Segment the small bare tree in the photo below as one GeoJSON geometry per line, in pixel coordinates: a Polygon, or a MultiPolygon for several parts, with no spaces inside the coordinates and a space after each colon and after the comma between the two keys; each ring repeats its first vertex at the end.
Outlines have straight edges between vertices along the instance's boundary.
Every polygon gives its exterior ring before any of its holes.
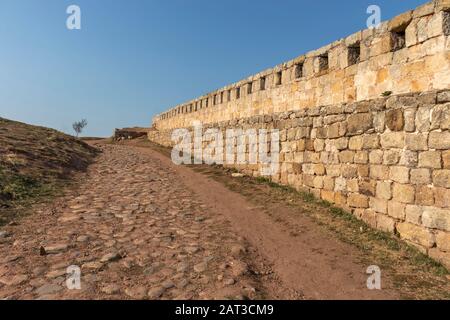
{"type": "Polygon", "coordinates": [[[76,133],[76,137],[78,137],[81,132],[82,134],[83,129],[88,125],[88,123],[86,119],[82,119],[81,121],[74,122],[72,126],[74,130],[76,133]]]}

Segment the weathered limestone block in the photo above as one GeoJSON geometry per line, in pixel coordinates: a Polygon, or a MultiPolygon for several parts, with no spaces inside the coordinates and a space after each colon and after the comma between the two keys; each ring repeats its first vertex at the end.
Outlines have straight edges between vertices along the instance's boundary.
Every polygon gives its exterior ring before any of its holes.
{"type": "Polygon", "coordinates": [[[359,218],[370,226],[374,228],[378,227],[377,226],[377,213],[370,209],[357,209],[359,213],[360,214],[355,214],[360,217],[359,218]]]}
{"type": "Polygon", "coordinates": [[[380,147],[380,140],[378,135],[376,134],[367,134],[362,136],[363,140],[362,148],[365,150],[370,149],[375,149],[380,147]]]}
{"type": "Polygon", "coordinates": [[[347,150],[345,151],[341,151],[339,154],[339,159],[341,163],[352,163],[354,162],[355,152],[347,150]]]}
{"type": "Polygon", "coordinates": [[[392,166],[394,167],[390,167],[389,175],[389,179],[396,182],[400,183],[405,184],[409,182],[409,179],[410,169],[406,167],[398,166],[392,166]]]}
{"type": "Polygon", "coordinates": [[[411,22],[413,15],[412,16],[413,11],[409,11],[404,13],[397,16],[391,20],[389,22],[388,27],[389,31],[397,32],[405,29],[407,25],[411,22]]]}
{"type": "Polygon", "coordinates": [[[435,186],[440,187],[446,188],[450,188],[450,170],[446,169],[442,170],[434,170],[433,173],[433,182],[435,186]]]}
{"type": "Polygon", "coordinates": [[[376,222],[377,228],[383,231],[393,233],[395,230],[396,221],[390,217],[386,215],[382,214],[377,214],[376,217],[376,222]]]}
{"type": "Polygon", "coordinates": [[[445,129],[450,129],[450,103],[446,103],[448,104],[439,105],[435,106],[432,111],[431,116],[431,129],[433,130],[438,129],[447,130],[445,129]]]}
{"type": "Polygon", "coordinates": [[[367,179],[363,179],[359,180],[358,188],[360,193],[364,195],[373,197],[376,193],[376,182],[375,180],[367,179]]]}
{"type": "Polygon", "coordinates": [[[430,130],[431,120],[430,122],[431,111],[431,107],[429,106],[422,106],[420,107],[419,107],[416,113],[415,125],[417,130],[420,132],[426,132],[430,130]]]}
{"type": "Polygon", "coordinates": [[[341,174],[341,166],[340,164],[337,164],[333,165],[329,165],[325,166],[326,168],[326,174],[331,177],[339,177],[341,174]]]}
{"type": "Polygon", "coordinates": [[[388,181],[378,181],[376,185],[376,197],[380,199],[389,200],[392,198],[392,183],[388,181]]]}
{"type": "Polygon", "coordinates": [[[369,201],[368,197],[357,193],[350,193],[348,197],[347,203],[350,207],[359,208],[368,208],[369,206],[369,201]]]}
{"type": "Polygon", "coordinates": [[[388,200],[382,199],[371,197],[369,201],[369,207],[375,211],[376,212],[386,214],[387,214],[388,207],[387,209],[388,200]]]}
{"type": "Polygon", "coordinates": [[[405,144],[407,149],[410,150],[419,151],[423,151],[428,150],[428,133],[407,133],[405,136],[405,144]]]}
{"type": "Polygon", "coordinates": [[[411,169],[410,176],[410,180],[412,184],[417,185],[423,185],[431,183],[431,179],[430,170],[428,169],[411,169]]]}
{"type": "Polygon", "coordinates": [[[437,102],[440,103],[445,103],[450,102],[450,90],[445,90],[447,91],[439,92],[437,95],[437,102]]]}
{"type": "Polygon", "coordinates": [[[383,164],[386,165],[394,165],[398,164],[399,161],[401,156],[401,150],[399,149],[391,149],[385,151],[383,157],[383,164]]]}
{"type": "Polygon", "coordinates": [[[369,113],[360,113],[358,114],[354,114],[349,116],[347,122],[348,120],[347,127],[347,134],[350,135],[354,135],[361,134],[368,130],[373,126],[372,119],[372,115],[369,113]]]}
{"type": "Polygon", "coordinates": [[[446,252],[442,251],[438,248],[431,248],[428,252],[429,256],[434,259],[438,261],[448,268],[449,270],[450,268],[450,252],[446,252]]]}
{"type": "Polygon", "coordinates": [[[343,137],[343,138],[334,139],[330,140],[327,139],[325,143],[326,145],[325,151],[337,151],[346,149],[348,145],[348,138],[343,137]]]}
{"type": "Polygon", "coordinates": [[[357,151],[355,154],[354,158],[354,162],[358,164],[367,164],[368,162],[368,152],[366,151],[357,151]]]}
{"type": "Polygon", "coordinates": [[[384,132],[386,124],[386,113],[384,112],[377,112],[373,117],[373,124],[374,128],[377,133],[381,133],[384,132]]]}
{"type": "Polygon", "coordinates": [[[405,133],[403,132],[386,132],[381,135],[381,146],[386,149],[393,148],[403,148],[405,144],[405,133]]]}
{"type": "Polygon", "coordinates": [[[393,186],[393,200],[396,201],[403,203],[409,204],[413,204],[415,199],[415,189],[413,186],[404,184],[394,183],[393,186]]]}
{"type": "Polygon", "coordinates": [[[450,169],[450,150],[446,150],[448,151],[444,151],[442,152],[443,168],[446,169],[450,169]]]}
{"type": "Polygon", "coordinates": [[[387,111],[385,121],[387,127],[392,131],[399,131],[403,130],[405,123],[404,117],[402,109],[395,109],[387,111]]]}
{"type": "Polygon", "coordinates": [[[406,223],[397,223],[397,230],[401,238],[408,240],[426,247],[431,249],[435,243],[435,239],[434,235],[431,231],[419,226],[410,223],[404,222],[406,223]]]}
{"type": "Polygon", "coordinates": [[[450,0],[436,0],[436,9],[439,11],[446,10],[444,11],[450,10],[450,0]]]}
{"type": "Polygon", "coordinates": [[[417,225],[421,225],[421,221],[423,212],[423,208],[421,206],[413,205],[406,205],[405,211],[406,217],[406,221],[413,224],[417,225]]]}
{"type": "Polygon", "coordinates": [[[387,180],[389,177],[389,173],[390,171],[388,166],[380,165],[371,165],[370,168],[370,176],[372,179],[381,180],[387,180]]]}
{"type": "Polygon", "coordinates": [[[423,16],[434,14],[435,4],[434,2],[430,2],[416,8],[413,13],[413,18],[419,18],[423,16]]]}
{"type": "Polygon", "coordinates": [[[337,177],[335,180],[335,188],[334,190],[338,192],[345,191],[346,191],[347,187],[347,179],[346,179],[342,177],[337,177]]]}
{"type": "Polygon", "coordinates": [[[403,166],[412,167],[417,167],[418,163],[418,153],[415,151],[408,150],[404,150],[401,155],[399,162],[399,165],[403,166]]]}
{"type": "Polygon", "coordinates": [[[369,163],[374,164],[382,164],[383,162],[384,152],[381,150],[374,150],[369,153],[369,163]]]}
{"type": "Polygon", "coordinates": [[[416,109],[414,108],[409,108],[404,111],[404,122],[405,120],[404,130],[407,132],[414,132],[415,130],[415,121],[416,109]]]}
{"type": "Polygon", "coordinates": [[[401,220],[405,220],[405,216],[406,214],[405,212],[406,204],[395,201],[389,201],[388,204],[388,215],[394,218],[401,220]]]}
{"type": "MultiPolygon", "coordinates": [[[[335,187],[335,179],[331,177],[325,176],[324,175],[323,181],[324,185],[324,189],[329,191],[333,191],[335,187]]],[[[334,198],[334,195],[333,196],[334,198]]]]}
{"type": "Polygon", "coordinates": [[[425,207],[423,211],[422,218],[422,225],[428,228],[443,230],[446,231],[450,231],[450,209],[443,209],[432,207],[425,207]]]}
{"type": "Polygon", "coordinates": [[[435,204],[435,198],[434,200],[435,195],[434,193],[436,188],[425,185],[420,185],[416,187],[416,201],[415,201],[417,205],[427,206],[431,206],[435,204]]]}
{"type": "Polygon", "coordinates": [[[439,169],[442,167],[441,164],[441,153],[438,151],[425,151],[427,152],[423,152],[419,153],[419,167],[426,168],[439,169]]]}
{"type": "Polygon", "coordinates": [[[437,248],[444,251],[449,252],[450,252],[450,234],[449,232],[445,232],[439,231],[436,234],[436,240],[437,248]]]}
{"type": "Polygon", "coordinates": [[[360,177],[365,177],[363,178],[369,177],[369,171],[370,169],[368,165],[359,164],[357,165],[358,175],[360,177]]]}
{"type": "Polygon", "coordinates": [[[334,203],[335,196],[335,192],[329,190],[325,190],[325,189],[321,191],[321,199],[322,199],[331,203],[334,203]]]}

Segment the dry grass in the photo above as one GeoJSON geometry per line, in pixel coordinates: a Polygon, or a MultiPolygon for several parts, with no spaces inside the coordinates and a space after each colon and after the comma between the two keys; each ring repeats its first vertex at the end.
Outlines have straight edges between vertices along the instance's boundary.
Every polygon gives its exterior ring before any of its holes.
{"type": "Polygon", "coordinates": [[[96,154],[96,149],[79,140],[52,129],[35,126],[0,118],[0,225],[9,221],[24,213],[24,209],[30,203],[45,197],[57,194],[66,185],[74,172],[85,170],[96,154]]]}

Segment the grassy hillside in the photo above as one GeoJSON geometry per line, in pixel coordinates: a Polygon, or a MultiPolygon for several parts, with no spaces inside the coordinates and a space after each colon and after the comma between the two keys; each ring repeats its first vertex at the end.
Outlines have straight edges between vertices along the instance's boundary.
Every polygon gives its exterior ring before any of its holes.
{"type": "Polygon", "coordinates": [[[25,124],[0,118],[0,225],[6,222],[20,213],[22,207],[27,204],[44,196],[52,195],[58,192],[75,171],[84,171],[97,153],[96,149],[79,140],[52,129],[25,124]]]}

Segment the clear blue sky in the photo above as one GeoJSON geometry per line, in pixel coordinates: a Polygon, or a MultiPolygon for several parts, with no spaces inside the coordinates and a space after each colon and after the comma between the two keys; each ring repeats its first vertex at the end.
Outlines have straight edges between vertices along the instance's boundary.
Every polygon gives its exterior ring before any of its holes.
{"type": "Polygon", "coordinates": [[[152,116],[170,107],[317,48],[364,28],[367,18],[366,9],[371,4],[378,4],[382,10],[382,20],[386,20],[400,13],[426,2],[425,0],[321,0],[317,1],[303,0],[98,0],[0,0],[0,116],[29,123],[47,126],[70,133],[72,121],[88,118],[89,124],[84,136],[110,136],[115,127],[136,126],[149,126],[152,116]],[[82,30],[71,31],[66,28],[66,8],[72,4],[80,5],[82,13],[82,30]]]}

